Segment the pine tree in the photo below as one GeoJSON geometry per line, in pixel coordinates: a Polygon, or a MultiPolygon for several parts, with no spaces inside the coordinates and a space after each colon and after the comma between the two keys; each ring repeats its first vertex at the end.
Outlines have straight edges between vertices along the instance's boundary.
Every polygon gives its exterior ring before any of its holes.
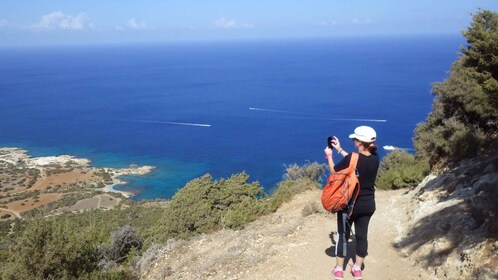
{"type": "Polygon", "coordinates": [[[433,108],[425,122],[419,124],[415,132],[414,143],[418,156],[428,161],[431,166],[450,160],[458,160],[475,156],[485,148],[496,141],[498,132],[498,14],[487,10],[479,10],[473,17],[473,21],[470,26],[463,34],[467,40],[467,45],[462,48],[460,58],[452,64],[449,79],[433,86],[434,99],[433,108]]]}

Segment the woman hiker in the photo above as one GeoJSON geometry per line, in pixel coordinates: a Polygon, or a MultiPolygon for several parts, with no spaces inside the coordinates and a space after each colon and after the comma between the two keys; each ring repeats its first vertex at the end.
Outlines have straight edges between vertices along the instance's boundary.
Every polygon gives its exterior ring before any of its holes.
{"type": "MultiPolygon", "coordinates": [[[[361,268],[367,254],[368,244],[367,237],[369,221],[376,209],[375,205],[374,194],[375,190],[374,186],[379,164],[379,158],[376,152],[377,148],[375,144],[376,137],[376,133],[373,128],[366,126],[360,126],[355,129],[353,134],[348,136],[354,141],[354,146],[357,150],[359,154],[357,169],[359,175],[360,191],[349,220],[344,222],[342,217],[348,217],[342,213],[347,213],[348,209],[346,209],[337,213],[337,223],[339,239],[336,244],[336,265],[332,271],[333,277],[337,280],[343,279],[344,275],[343,269],[346,252],[343,252],[343,246],[338,246],[349,239],[352,225],[355,227],[356,239],[356,259],[354,265],[351,266],[351,273],[356,280],[362,279],[362,272],[361,268]],[[349,224],[344,227],[347,221],[349,224]]],[[[332,154],[332,149],[328,147],[324,150],[331,173],[347,168],[351,159],[351,155],[341,148],[339,140],[334,136],[331,142],[333,148],[344,157],[339,163],[335,164],[332,154]]]]}

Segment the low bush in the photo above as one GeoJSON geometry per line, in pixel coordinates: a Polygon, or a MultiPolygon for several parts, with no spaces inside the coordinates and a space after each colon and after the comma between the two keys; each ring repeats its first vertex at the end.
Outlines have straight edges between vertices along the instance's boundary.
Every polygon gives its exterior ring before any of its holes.
{"type": "Polygon", "coordinates": [[[143,252],[141,257],[137,259],[136,260],[132,265],[132,269],[135,274],[140,275],[142,272],[150,270],[158,259],[159,259],[166,253],[164,247],[166,246],[162,245],[153,243],[145,252],[143,252]]]}
{"type": "Polygon", "coordinates": [[[258,206],[253,206],[258,202],[257,200],[264,195],[263,189],[258,182],[247,183],[249,176],[245,173],[240,173],[231,176],[229,179],[222,179],[214,182],[212,176],[208,174],[191,181],[174,195],[167,209],[167,229],[166,236],[169,238],[188,238],[200,233],[204,233],[220,229],[224,226],[233,226],[237,228],[241,227],[242,223],[232,221],[235,216],[246,221],[250,221],[255,214],[251,211],[241,212],[239,204],[247,206],[251,205],[250,208],[257,212],[258,206]],[[226,216],[229,213],[229,220],[227,223],[226,216]]]}
{"type": "Polygon", "coordinates": [[[108,245],[103,243],[99,248],[101,259],[99,263],[99,267],[112,267],[108,264],[112,263],[115,264],[119,264],[125,261],[129,254],[132,250],[139,251],[142,246],[142,241],[138,236],[134,228],[128,225],[126,225],[114,230],[111,234],[111,243],[108,245]]]}
{"type": "Polygon", "coordinates": [[[376,183],[377,188],[382,189],[389,189],[412,188],[417,186],[427,174],[429,170],[429,166],[424,162],[415,158],[416,157],[402,150],[394,150],[384,157],[380,165],[376,183]]]}
{"type": "Polygon", "coordinates": [[[316,202],[312,202],[304,207],[302,210],[302,216],[305,217],[306,217],[313,214],[322,212],[323,211],[323,206],[320,205],[316,202]]]}
{"type": "Polygon", "coordinates": [[[308,162],[301,166],[294,163],[288,166],[284,165],[285,167],[285,173],[283,176],[283,180],[292,180],[305,179],[309,179],[313,181],[321,181],[322,176],[325,172],[325,164],[320,164],[316,162],[310,163],[312,162],[308,162]]]}
{"type": "Polygon", "coordinates": [[[277,188],[273,193],[268,203],[269,212],[273,212],[277,210],[282,204],[291,200],[295,195],[303,192],[307,190],[320,189],[321,185],[316,182],[309,179],[299,179],[297,180],[288,180],[282,181],[278,184],[277,188]]]}
{"type": "Polygon", "coordinates": [[[255,220],[259,217],[263,215],[268,213],[268,207],[261,201],[247,198],[242,201],[233,207],[228,210],[224,216],[222,222],[222,226],[233,229],[240,229],[249,223],[255,220]]]}
{"type": "Polygon", "coordinates": [[[1,216],[0,215],[0,219],[7,219],[11,217],[11,214],[5,214],[1,216]]]}
{"type": "Polygon", "coordinates": [[[17,237],[10,251],[9,262],[10,265],[7,270],[3,272],[6,279],[58,279],[77,278],[94,270],[96,266],[97,256],[96,248],[92,239],[87,229],[81,228],[77,230],[66,228],[62,225],[57,224],[53,219],[36,219],[27,225],[21,236],[17,237]]]}

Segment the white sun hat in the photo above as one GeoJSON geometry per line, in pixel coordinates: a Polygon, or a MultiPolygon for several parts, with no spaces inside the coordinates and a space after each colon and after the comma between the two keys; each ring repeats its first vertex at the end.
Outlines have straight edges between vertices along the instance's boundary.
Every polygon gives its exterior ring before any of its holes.
{"type": "Polygon", "coordinates": [[[353,139],[357,139],[363,142],[370,143],[375,141],[376,139],[376,133],[374,129],[368,126],[360,126],[355,129],[353,134],[349,135],[349,138],[353,139]]]}

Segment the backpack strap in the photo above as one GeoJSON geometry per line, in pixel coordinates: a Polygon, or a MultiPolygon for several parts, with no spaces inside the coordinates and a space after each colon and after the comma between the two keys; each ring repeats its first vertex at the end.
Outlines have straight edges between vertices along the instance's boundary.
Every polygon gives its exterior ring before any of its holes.
{"type": "MultiPolygon", "coordinates": [[[[354,207],[354,205],[359,194],[360,190],[360,185],[358,180],[358,182],[357,187],[354,192],[354,195],[349,204],[347,208],[348,208],[348,213],[347,217],[349,218],[352,214],[354,207]]],[[[359,156],[359,154],[355,152],[352,152],[350,162],[350,167],[354,168],[356,177],[359,177],[359,173],[357,171],[356,167],[358,162],[359,156]]]]}
{"type": "Polygon", "coordinates": [[[355,169],[356,169],[356,166],[359,158],[359,154],[355,152],[352,152],[351,155],[351,157],[349,165],[350,169],[351,167],[355,169]]]}

